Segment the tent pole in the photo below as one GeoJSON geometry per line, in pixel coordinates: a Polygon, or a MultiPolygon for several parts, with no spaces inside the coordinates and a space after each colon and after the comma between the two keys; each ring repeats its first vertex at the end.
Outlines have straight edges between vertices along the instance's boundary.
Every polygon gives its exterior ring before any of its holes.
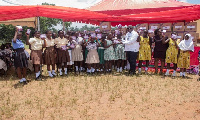
{"type": "Polygon", "coordinates": [[[40,31],[40,17],[37,17],[37,22],[38,20],[37,24],[38,22],[37,26],[37,30],[40,31]]]}

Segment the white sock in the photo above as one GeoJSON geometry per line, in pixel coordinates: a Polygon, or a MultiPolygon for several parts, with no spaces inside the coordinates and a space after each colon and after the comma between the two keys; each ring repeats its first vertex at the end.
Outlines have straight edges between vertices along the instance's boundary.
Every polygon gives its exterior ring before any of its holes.
{"type": "Polygon", "coordinates": [[[125,66],[124,68],[126,71],[127,67],[127,66],[125,66]]]}
{"type": "Polygon", "coordinates": [[[145,67],[145,71],[148,71],[148,67],[145,67]]]}
{"type": "Polygon", "coordinates": [[[95,71],[95,70],[92,66],[92,73],[96,72],[95,71]]]}
{"type": "Polygon", "coordinates": [[[138,71],[141,72],[141,68],[138,68],[138,71]]]}
{"type": "Polygon", "coordinates": [[[80,67],[80,71],[83,71],[83,67],[80,67]]]}
{"type": "Polygon", "coordinates": [[[176,70],[173,71],[173,76],[176,76],[176,70]]]}
{"type": "Polygon", "coordinates": [[[55,70],[52,70],[52,74],[55,75],[56,75],[55,70]]]}
{"type": "Polygon", "coordinates": [[[78,70],[78,66],[75,66],[76,70],[77,72],[78,70]]]}
{"type": "Polygon", "coordinates": [[[67,68],[64,68],[65,72],[66,75],[67,73],[67,68]]]}
{"type": "Polygon", "coordinates": [[[165,75],[169,75],[169,70],[168,68],[165,74],[165,75]]]}
{"type": "Polygon", "coordinates": [[[117,68],[117,72],[119,72],[119,68],[117,68]]]}
{"type": "Polygon", "coordinates": [[[62,69],[59,69],[60,75],[62,75],[62,69]]]}
{"type": "Polygon", "coordinates": [[[120,72],[122,72],[122,67],[120,67],[120,72]]]}
{"type": "Polygon", "coordinates": [[[24,78],[22,78],[25,83],[26,79],[24,78]]]}
{"type": "Polygon", "coordinates": [[[183,76],[185,76],[185,72],[183,72],[183,76]]]}
{"type": "Polygon", "coordinates": [[[36,78],[40,75],[40,71],[36,73],[36,78]]]}
{"type": "Polygon", "coordinates": [[[50,77],[53,77],[52,73],[50,72],[52,71],[48,71],[50,77]]]}
{"type": "Polygon", "coordinates": [[[184,73],[180,72],[180,76],[183,76],[183,74],[184,73]]]}
{"type": "Polygon", "coordinates": [[[92,71],[94,74],[95,70],[95,69],[93,69],[92,71]]]}
{"type": "Polygon", "coordinates": [[[25,80],[22,79],[20,79],[20,83],[21,83],[25,80]]]}

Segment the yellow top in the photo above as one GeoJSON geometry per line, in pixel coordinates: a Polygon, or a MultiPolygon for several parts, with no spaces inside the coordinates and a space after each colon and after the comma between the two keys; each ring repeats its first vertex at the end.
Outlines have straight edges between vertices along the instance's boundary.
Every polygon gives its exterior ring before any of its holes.
{"type": "Polygon", "coordinates": [[[51,39],[51,40],[47,38],[46,39],[46,47],[51,47],[55,45],[54,42],[55,44],[55,39],[51,39]]]}
{"type": "Polygon", "coordinates": [[[39,38],[33,37],[35,38],[31,38],[30,37],[29,42],[31,45],[31,50],[42,50],[44,44],[44,40],[43,40],[39,38]]]}
{"type": "Polygon", "coordinates": [[[68,44],[68,40],[67,39],[63,37],[62,39],[59,37],[55,39],[55,45],[56,43],[58,48],[62,48],[62,46],[66,46],[68,44]]]}

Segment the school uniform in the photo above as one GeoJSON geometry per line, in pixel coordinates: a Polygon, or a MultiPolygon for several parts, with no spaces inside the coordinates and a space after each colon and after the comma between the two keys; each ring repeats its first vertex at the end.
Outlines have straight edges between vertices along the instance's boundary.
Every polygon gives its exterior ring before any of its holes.
{"type": "Polygon", "coordinates": [[[99,56],[97,50],[97,43],[95,42],[93,43],[89,42],[86,47],[89,51],[86,59],[86,63],[89,64],[99,63],[100,61],[99,60],[99,56]]]}
{"type": "Polygon", "coordinates": [[[13,39],[12,42],[13,48],[15,52],[14,57],[14,65],[16,68],[21,67],[19,68],[24,68],[28,66],[27,58],[24,50],[24,44],[21,40],[17,39],[16,38],[16,42],[13,42],[13,39]]]}
{"type": "Polygon", "coordinates": [[[56,64],[56,50],[54,48],[55,43],[55,39],[50,39],[46,38],[46,48],[44,52],[44,54],[45,64],[48,65],[52,64],[56,64]]]}
{"type": "Polygon", "coordinates": [[[33,64],[38,65],[42,64],[42,51],[44,43],[44,40],[43,40],[39,38],[33,37],[35,38],[30,38],[29,42],[31,46],[31,59],[33,63],[33,64]]]}
{"type": "Polygon", "coordinates": [[[65,38],[61,38],[59,37],[55,39],[55,44],[56,44],[58,49],[57,54],[57,61],[59,64],[63,63],[70,62],[70,59],[69,54],[67,48],[68,40],[65,38]]]}

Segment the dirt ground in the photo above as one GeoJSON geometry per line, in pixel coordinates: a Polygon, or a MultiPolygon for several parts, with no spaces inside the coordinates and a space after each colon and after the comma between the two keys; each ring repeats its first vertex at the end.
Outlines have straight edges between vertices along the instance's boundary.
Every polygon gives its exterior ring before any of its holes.
{"type": "MultiPolygon", "coordinates": [[[[167,77],[144,75],[131,77],[119,74],[95,76],[78,76],[70,75],[67,77],[47,78],[46,81],[35,81],[33,80],[23,87],[14,87],[18,82],[16,75],[8,74],[7,77],[2,76],[0,82],[0,119],[5,120],[38,120],[42,119],[47,120],[200,120],[200,82],[197,81],[198,76],[193,75],[189,76],[191,79],[184,79],[178,78],[174,79],[167,77]]],[[[29,81],[34,78],[34,74],[28,76],[29,81]]]]}

